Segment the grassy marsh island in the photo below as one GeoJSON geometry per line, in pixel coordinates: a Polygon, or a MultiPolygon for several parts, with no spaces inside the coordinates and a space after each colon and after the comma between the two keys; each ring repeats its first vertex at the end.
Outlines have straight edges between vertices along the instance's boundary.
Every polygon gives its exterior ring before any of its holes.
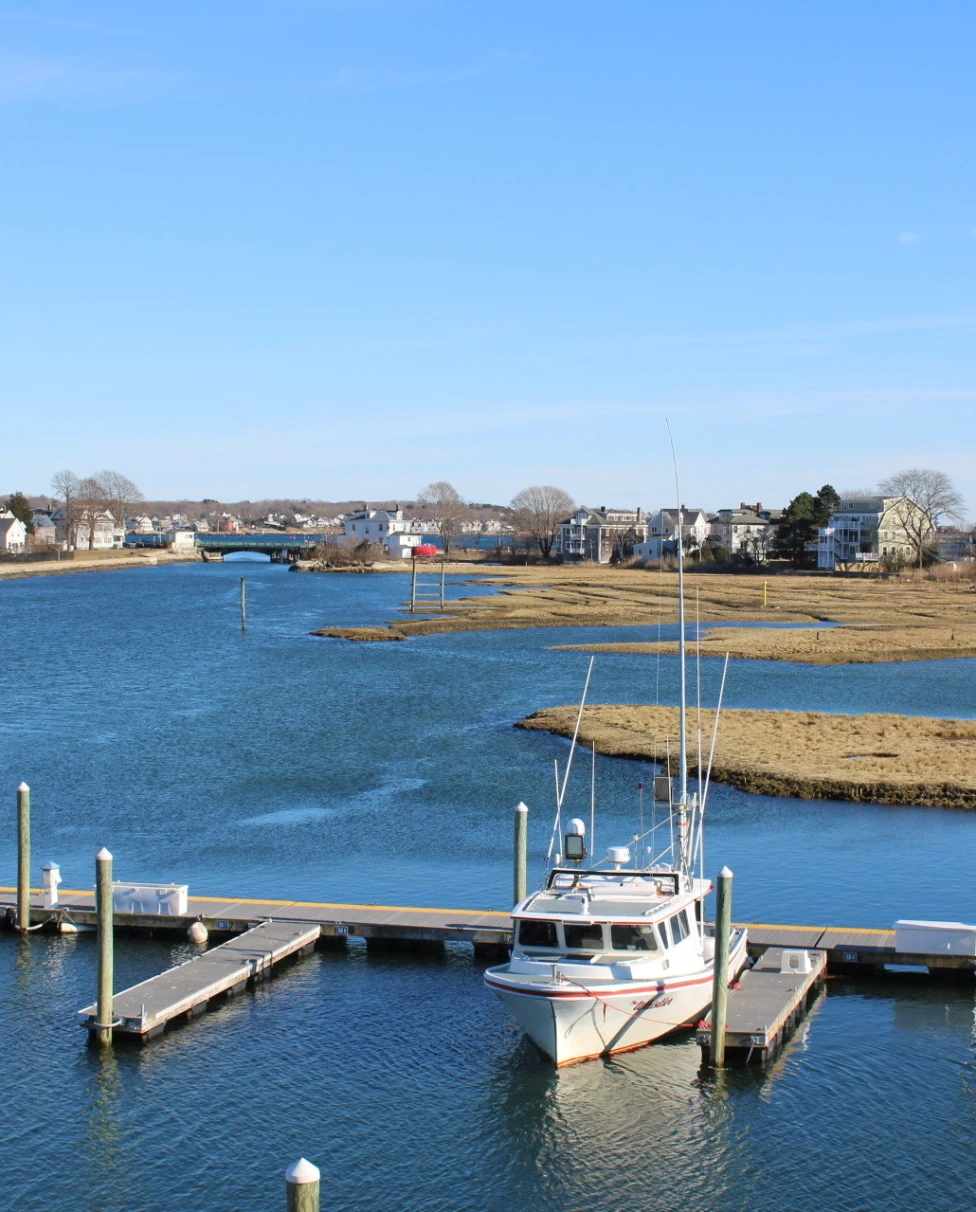
{"type": "MultiPolygon", "coordinates": [[[[722,712],[712,773],[714,779],[748,792],[808,799],[831,799],[886,804],[976,809],[976,721],[912,717],[890,714],[835,715],[813,712],[769,711],[727,709],[722,712]]],[[[587,705],[579,732],[580,743],[606,755],[664,763],[669,747],[673,766],[677,756],[678,708],[637,705],[587,705]]],[[[563,706],[544,709],[518,722],[517,727],[572,737],[579,706],[563,706]]],[[[697,768],[697,711],[689,711],[689,766],[697,768]]],[[[702,710],[703,763],[707,761],[715,712],[702,710]]]]}
{"type": "MultiPolygon", "coordinates": [[[[791,640],[798,645],[844,645],[844,651],[919,653],[914,659],[976,655],[976,631],[970,640],[966,629],[976,624],[976,597],[968,580],[935,581],[868,576],[844,577],[781,574],[768,578],[768,606],[763,608],[763,577],[720,574],[689,574],[686,578],[689,622],[699,610],[701,622],[715,624],[733,621],[859,624],[866,627],[864,637],[845,627],[846,639],[826,638],[836,629],[822,628],[819,641],[791,630],[786,641],[775,627],[762,629],[754,640],[736,631],[735,642],[753,647],[733,654],[793,660],[800,656],[777,656],[791,640]]],[[[491,596],[453,599],[443,614],[422,618],[405,615],[391,622],[388,628],[325,628],[311,634],[357,639],[393,638],[471,630],[493,630],[571,626],[642,626],[677,622],[677,574],[590,565],[507,567],[478,574],[478,565],[457,563],[446,566],[449,574],[466,574],[474,583],[495,585],[498,591],[491,596]]],[[[902,660],[907,656],[887,655],[855,659],[902,660]]]]}
{"type": "MultiPolygon", "coordinates": [[[[976,628],[969,622],[954,626],[942,625],[907,627],[849,624],[823,628],[711,628],[701,636],[701,656],[761,659],[827,665],[945,659],[976,656],[976,628]]],[[[553,646],[557,651],[586,651],[596,653],[673,654],[678,652],[677,642],[619,642],[606,644],[596,643],[553,646]]]]}

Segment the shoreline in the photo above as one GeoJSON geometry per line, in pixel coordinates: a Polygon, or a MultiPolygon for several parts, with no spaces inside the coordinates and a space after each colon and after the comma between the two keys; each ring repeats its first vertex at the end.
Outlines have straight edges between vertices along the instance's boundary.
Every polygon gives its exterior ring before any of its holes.
{"type": "MultiPolygon", "coordinates": [[[[851,715],[766,710],[726,709],[722,712],[712,774],[715,780],[752,794],[885,805],[976,809],[976,720],[940,719],[877,714],[851,715]]],[[[678,731],[678,708],[635,705],[595,705],[585,707],[578,742],[604,755],[664,764],[670,737],[672,773],[676,760],[673,752],[678,731]]],[[[578,706],[544,708],[517,722],[514,727],[572,738],[578,706]]],[[[702,710],[703,756],[707,760],[715,712],[702,710]]],[[[689,769],[697,765],[697,738],[689,737],[689,769]]]]}
{"type": "Polygon", "coordinates": [[[169,564],[202,562],[199,553],[189,554],[163,552],[155,552],[151,555],[146,555],[64,560],[60,561],[42,561],[32,564],[0,564],[0,580],[18,580],[32,577],[150,567],[169,564]]]}

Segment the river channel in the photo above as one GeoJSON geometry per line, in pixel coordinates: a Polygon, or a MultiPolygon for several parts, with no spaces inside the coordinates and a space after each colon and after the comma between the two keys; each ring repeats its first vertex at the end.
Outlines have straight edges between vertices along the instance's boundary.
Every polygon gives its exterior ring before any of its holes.
{"type": "MultiPolygon", "coordinates": [[[[772,1071],[704,1075],[688,1038],[554,1074],[482,988],[481,967],[463,947],[437,958],[319,952],[266,986],[142,1048],[91,1052],[74,1018],[95,989],[92,939],[0,934],[0,1085],[5,1095],[3,1206],[25,1210],[267,1212],[284,1205],[282,1169],[302,1153],[323,1168],[323,1212],[748,1210],[887,1209],[908,1200],[929,1210],[971,1208],[975,1192],[976,1064],[973,989],[907,975],[883,981],[835,981],[772,1071]]],[[[188,882],[191,893],[508,909],[512,807],[521,799],[530,805],[532,853],[541,860],[552,814],[553,759],[566,760],[566,741],[512,728],[520,715],[579,698],[589,655],[549,648],[588,639],[656,638],[657,627],[470,632],[370,645],[309,637],[315,626],[384,623],[407,594],[406,576],[297,575],[267,563],[230,562],[25,579],[0,585],[0,690],[0,884],[15,879],[14,788],[22,778],[32,786],[34,862],[59,861],[67,889],[91,887],[96,849],[112,849],[118,878],[188,882]],[[240,631],[237,582],[248,577],[248,631],[240,631]]],[[[897,917],[973,920],[976,818],[964,812],[758,797],[714,786],[707,829],[707,870],[729,863],[736,873],[735,917],[745,920],[888,927],[897,917]]],[[[730,667],[728,705],[973,717],[976,661],[823,667],[748,661],[730,667]]],[[[675,702],[677,661],[617,654],[596,659],[591,701],[675,702]]],[[[645,764],[598,759],[598,848],[630,839],[645,764]]],[[[119,989],[191,954],[186,946],[119,940],[115,984],[119,989]]],[[[703,704],[715,703],[720,664],[702,662],[703,704]]],[[[589,771],[580,772],[567,807],[589,811],[589,771]]],[[[454,580],[448,594],[472,593],[454,580]]]]}

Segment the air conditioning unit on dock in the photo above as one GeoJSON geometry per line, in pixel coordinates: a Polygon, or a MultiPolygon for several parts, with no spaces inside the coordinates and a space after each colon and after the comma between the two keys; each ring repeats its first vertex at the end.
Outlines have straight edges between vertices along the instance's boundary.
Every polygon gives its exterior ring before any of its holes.
{"type": "Polygon", "coordinates": [[[187,915],[188,885],[158,884],[113,883],[113,908],[116,913],[153,915],[160,916],[183,916],[187,915]]]}
{"type": "Polygon", "coordinates": [[[895,923],[896,952],[903,954],[916,954],[976,956],[976,925],[953,922],[945,922],[914,920],[900,920],[895,923]]]}

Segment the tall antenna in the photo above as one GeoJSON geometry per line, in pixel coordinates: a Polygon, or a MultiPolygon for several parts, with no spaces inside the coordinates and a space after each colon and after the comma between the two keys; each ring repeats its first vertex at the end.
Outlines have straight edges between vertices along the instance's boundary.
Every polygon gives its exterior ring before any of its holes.
{"type": "Polygon", "coordinates": [[[685,620],[683,549],[683,518],[675,448],[669,422],[666,417],[666,426],[672,453],[677,511],[678,602],[679,610],[679,655],[680,677],[679,732],[679,805],[683,807],[687,805],[687,709],[685,620]]]}

